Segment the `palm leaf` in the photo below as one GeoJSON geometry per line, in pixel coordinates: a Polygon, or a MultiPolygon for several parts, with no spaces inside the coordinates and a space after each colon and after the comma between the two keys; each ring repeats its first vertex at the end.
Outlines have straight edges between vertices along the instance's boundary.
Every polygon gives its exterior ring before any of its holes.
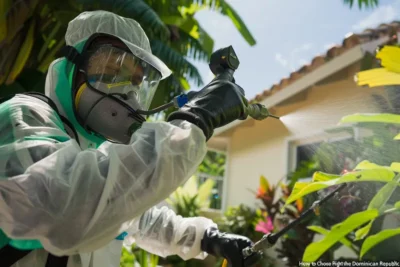
{"type": "Polygon", "coordinates": [[[154,36],[158,36],[162,40],[167,40],[169,37],[169,30],[159,17],[157,13],[143,0],[116,0],[112,1],[108,0],[78,0],[77,2],[83,5],[84,10],[90,10],[94,8],[110,11],[122,16],[132,18],[136,20],[145,30],[149,38],[154,36]]]}
{"type": "Polygon", "coordinates": [[[0,44],[7,36],[7,13],[12,4],[11,0],[3,0],[1,1],[0,2],[0,44]]]}
{"type": "Polygon", "coordinates": [[[186,60],[187,59],[178,52],[174,50],[170,47],[166,45],[162,42],[158,40],[154,40],[150,41],[153,54],[160,58],[165,64],[179,76],[183,76],[191,80],[199,86],[201,86],[203,83],[201,76],[196,67],[186,60]]]}
{"type": "Polygon", "coordinates": [[[7,84],[11,84],[17,77],[22,71],[26,63],[29,58],[34,42],[35,24],[35,20],[31,21],[30,26],[26,35],[23,43],[16,59],[14,62],[13,66],[10,73],[7,78],[6,83],[7,84]]]}
{"type": "Polygon", "coordinates": [[[24,32],[21,31],[15,36],[10,44],[3,45],[3,46],[0,50],[0,85],[4,83],[10,72],[15,59],[17,58],[18,52],[22,44],[24,36],[24,32]]]}
{"type": "Polygon", "coordinates": [[[52,42],[55,41],[55,37],[56,35],[60,30],[61,26],[62,26],[60,21],[57,21],[53,26],[51,31],[48,36],[46,36],[45,42],[38,54],[37,59],[39,61],[41,61],[43,58],[48,49],[49,49],[52,42]]]}
{"type": "Polygon", "coordinates": [[[222,5],[221,13],[229,17],[235,26],[238,31],[240,32],[243,37],[248,43],[249,45],[253,46],[257,43],[256,42],[250,31],[247,27],[246,25],[239,15],[233,8],[233,7],[229,5],[225,0],[222,5]]]}
{"type": "MultiPolygon", "coordinates": [[[[372,8],[378,6],[379,2],[379,0],[357,0],[359,9],[364,8],[362,7],[368,8],[372,8]]],[[[344,0],[344,3],[350,7],[351,8],[352,8],[354,4],[354,0],[344,0]]]]}
{"type": "MultiPolygon", "coordinates": [[[[225,0],[171,0],[167,1],[153,0],[147,0],[146,2],[154,9],[158,11],[165,10],[169,10],[168,14],[173,14],[169,12],[173,12],[177,10],[178,8],[183,7],[188,8],[193,7],[193,5],[199,6],[203,6],[208,8],[214,10],[218,9],[224,1],[225,0]],[[164,8],[168,6],[168,9],[164,8]]],[[[167,13],[162,13],[165,14],[167,13]]]]}
{"type": "Polygon", "coordinates": [[[47,71],[48,67],[51,63],[56,57],[56,55],[61,48],[65,45],[65,40],[63,39],[61,40],[59,40],[57,44],[50,50],[44,59],[43,59],[38,68],[38,70],[44,73],[47,71]]]}
{"type": "Polygon", "coordinates": [[[171,43],[171,47],[176,50],[183,55],[184,55],[192,59],[202,61],[208,62],[210,58],[211,53],[208,52],[210,51],[205,50],[201,43],[197,40],[185,32],[179,30],[179,41],[171,43]]]}
{"type": "MultiPolygon", "coordinates": [[[[191,16],[187,17],[175,16],[167,15],[161,17],[165,24],[173,25],[179,28],[180,37],[186,37],[185,41],[190,40],[189,45],[193,43],[195,39],[198,43],[196,48],[199,48],[198,44],[202,47],[201,51],[207,53],[209,57],[213,51],[214,43],[213,39],[210,36],[199,24],[197,20],[191,16]],[[188,37],[192,37],[189,39],[188,37]]],[[[199,51],[198,49],[194,51],[199,51]]]]}
{"type": "Polygon", "coordinates": [[[38,3],[38,0],[16,0],[12,5],[5,14],[7,18],[6,20],[7,30],[7,35],[4,40],[0,40],[1,45],[1,41],[9,43],[15,36],[24,26],[24,24],[32,15],[38,3]]]}

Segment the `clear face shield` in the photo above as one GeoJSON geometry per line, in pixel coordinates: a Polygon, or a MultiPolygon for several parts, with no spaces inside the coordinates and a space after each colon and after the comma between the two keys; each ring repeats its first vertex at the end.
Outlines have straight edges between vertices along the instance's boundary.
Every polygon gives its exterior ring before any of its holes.
{"type": "Polygon", "coordinates": [[[88,131],[96,134],[112,142],[128,143],[133,132],[137,130],[145,120],[145,116],[155,113],[149,110],[155,93],[161,80],[168,74],[168,70],[159,59],[129,43],[125,43],[126,47],[119,42],[115,43],[115,38],[97,39],[98,35],[92,37],[87,42],[87,47],[83,49],[79,62],[75,63],[77,67],[77,84],[73,92],[75,114],[81,125],[88,131]]]}
{"type": "Polygon", "coordinates": [[[138,109],[148,110],[161,78],[160,72],[148,63],[123,49],[115,47],[111,45],[99,45],[91,48],[87,52],[87,56],[83,66],[85,74],[86,81],[89,86],[106,94],[118,96],[125,102],[133,108],[138,109]]]}

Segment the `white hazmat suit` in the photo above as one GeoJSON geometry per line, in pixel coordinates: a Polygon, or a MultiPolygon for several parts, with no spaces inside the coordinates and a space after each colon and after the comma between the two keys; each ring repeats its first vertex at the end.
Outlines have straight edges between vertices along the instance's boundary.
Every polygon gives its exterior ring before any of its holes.
{"type": "MultiPolygon", "coordinates": [[[[128,145],[106,141],[95,149],[89,140],[80,135],[80,145],[66,133],[62,122],[56,112],[42,100],[26,95],[17,95],[0,105],[0,228],[9,239],[39,240],[44,248],[33,251],[13,266],[18,267],[45,267],[48,252],[56,255],[70,255],[67,267],[100,267],[119,266],[122,244],[116,237],[125,231],[127,245],[134,242],[143,249],[160,256],[177,255],[184,259],[203,258],[207,255],[201,251],[200,243],[206,229],[217,225],[207,218],[182,218],[166,207],[159,208],[155,207],[188,179],[196,170],[206,153],[205,137],[200,128],[186,121],[178,120],[170,122],[145,122],[132,136],[128,145]]],[[[147,38],[141,29],[127,32],[133,21],[101,11],[81,14],[78,22],[71,21],[66,37],[66,43],[73,46],[96,32],[105,32],[122,38],[126,41],[150,49],[147,38]],[[90,24],[93,13],[104,17],[103,23],[90,24]]],[[[55,69],[60,59],[50,66],[46,84],[46,93],[57,105],[62,115],[69,117],[55,91],[60,73],[55,69]]]]}

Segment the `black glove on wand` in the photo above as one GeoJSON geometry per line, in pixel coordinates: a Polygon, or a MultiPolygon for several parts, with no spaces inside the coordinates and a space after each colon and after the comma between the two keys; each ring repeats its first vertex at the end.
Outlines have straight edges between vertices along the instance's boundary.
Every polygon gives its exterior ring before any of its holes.
{"type": "Polygon", "coordinates": [[[249,105],[244,91],[240,86],[236,84],[233,75],[239,65],[239,61],[232,47],[232,46],[218,50],[211,55],[210,67],[211,71],[216,75],[215,79],[208,85],[198,92],[189,92],[188,97],[189,101],[178,111],[171,113],[167,120],[170,121],[178,119],[188,121],[196,125],[203,130],[207,141],[211,138],[215,129],[228,124],[238,119],[243,120],[250,116],[257,120],[262,120],[270,116],[278,119],[278,117],[270,115],[267,109],[262,104],[255,104],[249,105]]]}

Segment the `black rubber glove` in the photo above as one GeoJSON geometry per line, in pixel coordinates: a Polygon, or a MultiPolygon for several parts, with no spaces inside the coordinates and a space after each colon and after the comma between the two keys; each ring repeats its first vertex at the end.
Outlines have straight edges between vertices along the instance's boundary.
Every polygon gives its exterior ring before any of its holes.
{"type": "Polygon", "coordinates": [[[187,93],[186,94],[188,98],[188,101],[192,100],[197,94],[199,91],[190,91],[187,93]]]}
{"type": "Polygon", "coordinates": [[[258,262],[262,257],[261,253],[254,254],[244,259],[242,252],[243,249],[253,245],[252,241],[246,237],[243,236],[219,232],[216,228],[209,228],[205,233],[201,243],[201,249],[205,252],[216,257],[221,257],[225,258],[228,262],[228,266],[233,267],[245,267],[252,266],[258,262]]]}
{"type": "Polygon", "coordinates": [[[246,99],[242,88],[234,83],[224,80],[215,80],[200,91],[191,93],[188,103],[186,104],[178,111],[171,113],[167,120],[169,121],[176,120],[186,120],[196,125],[203,130],[207,140],[209,140],[213,134],[215,128],[221,127],[238,119],[243,120],[247,118],[247,109],[248,103],[246,99]]]}

